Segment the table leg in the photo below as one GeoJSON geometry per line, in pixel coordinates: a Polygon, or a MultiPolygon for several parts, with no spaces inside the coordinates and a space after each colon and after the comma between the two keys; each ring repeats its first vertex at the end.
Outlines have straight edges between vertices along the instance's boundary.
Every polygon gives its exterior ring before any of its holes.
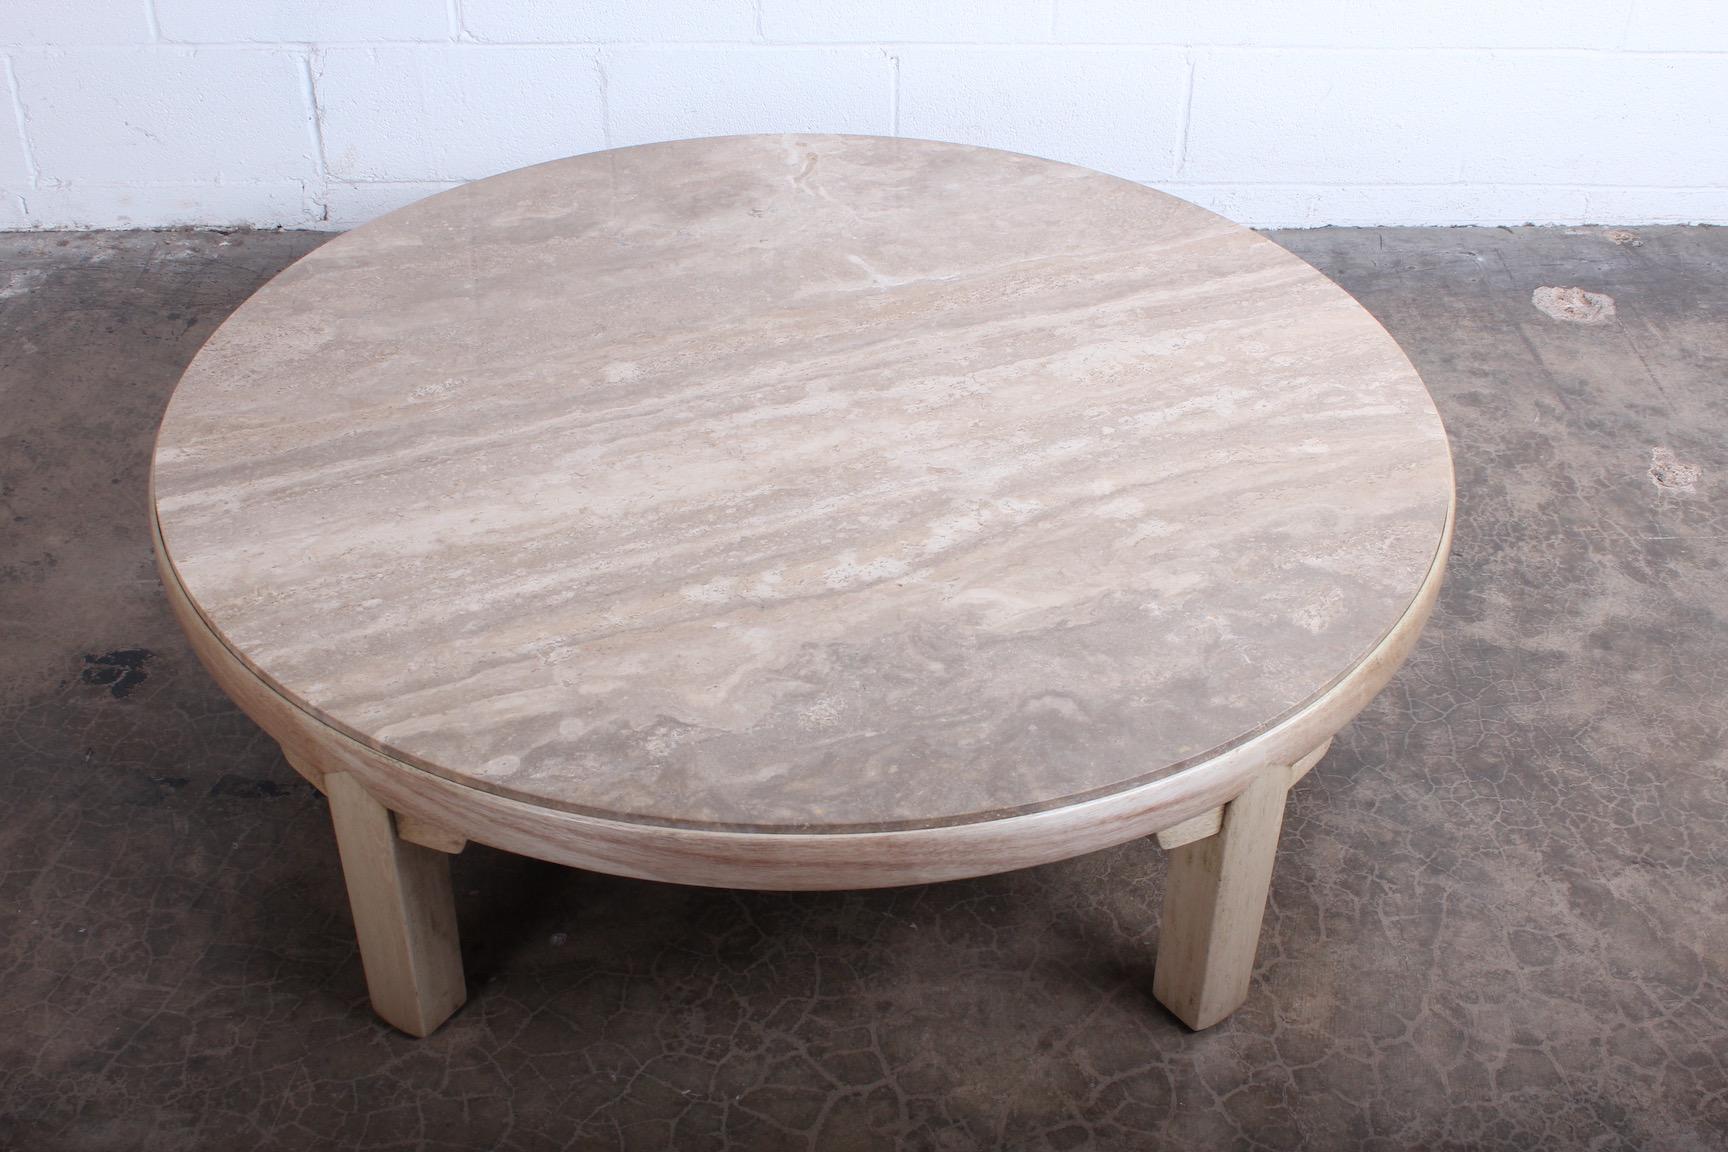
{"type": "Polygon", "coordinates": [[[1168,874],[1153,987],[1155,997],[1188,1026],[1198,1031],[1218,1023],[1236,1009],[1247,997],[1291,773],[1284,771],[1263,772],[1243,793],[1223,807],[1217,833],[1189,840],[1178,834],[1168,853],[1168,874]]]}
{"type": "Polygon", "coordinates": [[[392,813],[371,796],[351,774],[325,771],[321,779],[328,798],[371,1001],[380,1018],[414,1037],[429,1035],[465,1001],[465,993],[448,856],[443,852],[404,840],[398,835],[392,813]]]}

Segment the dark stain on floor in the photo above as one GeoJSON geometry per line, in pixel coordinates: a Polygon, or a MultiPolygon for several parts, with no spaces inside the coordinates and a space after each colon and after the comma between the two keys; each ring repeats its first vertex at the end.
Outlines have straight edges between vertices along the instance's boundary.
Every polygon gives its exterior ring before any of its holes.
{"type": "Polygon", "coordinates": [[[232,233],[0,236],[0,265],[28,288],[0,304],[0,706],[0,1147],[19,1150],[338,1149],[1409,1149],[1721,1149],[1728,1145],[1728,522],[1728,231],[1651,227],[1634,238],[1598,229],[1317,230],[1275,236],[1356,294],[1398,337],[1430,384],[1453,438],[1461,496],[1452,571],[1428,633],[1411,661],[1292,796],[1251,1000],[1214,1031],[1188,1034],[1149,995],[1164,863],[1149,841],[1010,875],[907,890],[795,895],[698,890],[585,874],[472,846],[454,862],[471,1000],[442,1031],[416,1042],[371,1017],[324,803],[203,674],[172,621],[153,572],[144,499],[150,439],[178,373],[218,320],[320,236],[232,233]],[[1531,305],[1536,287],[1580,284],[1615,297],[1617,317],[1600,325],[1557,324],[1531,305]]]}
{"type": "Polygon", "coordinates": [[[150,650],[140,648],[114,650],[98,656],[86,655],[80,677],[82,683],[108,688],[111,696],[118,699],[128,696],[134,688],[146,679],[145,664],[155,655],[150,650]]]}

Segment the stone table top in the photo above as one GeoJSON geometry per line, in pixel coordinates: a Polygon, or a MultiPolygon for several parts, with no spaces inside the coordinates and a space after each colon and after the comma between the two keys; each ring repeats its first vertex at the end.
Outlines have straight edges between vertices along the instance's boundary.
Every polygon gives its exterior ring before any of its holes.
{"type": "Polygon", "coordinates": [[[1405,611],[1435,559],[1453,488],[1448,448],[1433,402],[1397,345],[1349,295],[1275,244],[1200,208],[1125,180],[1026,156],[949,144],[865,137],[758,135],[605,151],[508,173],[440,194],[334,239],[272,280],[222,326],[189,367],[165,414],[153,467],[157,515],[171,567],[212,630],[274,690],[363,743],[455,781],[547,806],[649,824],[776,831],[846,831],[963,823],[1065,805],[1178,772],[1285,719],[1361,663],[1405,611]]]}

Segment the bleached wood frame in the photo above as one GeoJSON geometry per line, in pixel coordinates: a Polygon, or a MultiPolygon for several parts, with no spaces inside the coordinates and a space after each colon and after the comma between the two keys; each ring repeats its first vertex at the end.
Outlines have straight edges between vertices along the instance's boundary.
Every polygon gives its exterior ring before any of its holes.
{"type": "MultiPolygon", "coordinates": [[[[460,968],[453,933],[420,931],[417,920],[443,921],[448,881],[425,917],[416,906],[438,873],[413,853],[459,851],[466,840],[578,868],[672,883],[767,890],[835,890],[908,885],[986,875],[1062,860],[1161,832],[1180,876],[1181,903],[1167,906],[1159,954],[1196,956],[1183,975],[1162,977],[1159,997],[1192,1027],[1207,1027],[1234,1008],[1245,991],[1271,866],[1271,852],[1255,853],[1257,877],[1223,875],[1237,854],[1191,851],[1222,828],[1229,837],[1232,801],[1275,783],[1277,804],[1252,824],[1275,844],[1284,790],[1314,763],[1336,733],[1380,691],[1412,650],[1438,596],[1451,543],[1455,504],[1450,506],[1433,562],[1408,609],[1368,655],[1322,695],[1268,730],[1180,772],[1101,797],[1027,814],[919,829],[825,833],[708,830],[617,821],[536,805],[453,781],[371,748],[288,701],[240,659],[207,623],[181,584],[163,542],[152,496],[152,532],[158,567],[173,610],[200,660],[231,699],[281,745],[291,765],[338,803],[326,776],[344,774],[363,788],[354,803],[370,798],[395,815],[378,844],[378,821],[351,821],[369,839],[353,844],[336,824],[345,857],[401,860],[401,874],[417,877],[413,891],[387,877],[382,896],[374,877],[348,878],[363,945],[369,936],[389,941],[368,951],[368,977],[379,1013],[405,1031],[424,1036],[460,1003],[460,968]],[[380,917],[402,920],[382,927],[358,922],[380,917]],[[1195,935],[1210,932],[1218,942],[1205,946],[1195,935]],[[458,990],[451,1004],[451,968],[458,990]]],[[[1236,826],[1250,827],[1246,808],[1236,826]]]]}

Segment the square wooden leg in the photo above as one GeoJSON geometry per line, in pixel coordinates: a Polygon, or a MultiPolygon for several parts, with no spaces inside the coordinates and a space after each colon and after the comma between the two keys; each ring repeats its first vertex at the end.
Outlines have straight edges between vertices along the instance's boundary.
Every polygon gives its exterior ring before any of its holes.
{"type": "Polygon", "coordinates": [[[371,796],[351,774],[326,771],[321,779],[328,798],[372,1005],[380,1018],[414,1037],[429,1035],[466,1000],[448,858],[444,852],[407,841],[398,836],[392,813],[371,796]]]}
{"type": "Polygon", "coordinates": [[[1168,851],[1168,873],[1153,990],[1157,999],[1193,1030],[1205,1029],[1225,1018],[1247,998],[1291,774],[1284,771],[1268,771],[1223,808],[1218,833],[1181,842],[1168,851]]]}

